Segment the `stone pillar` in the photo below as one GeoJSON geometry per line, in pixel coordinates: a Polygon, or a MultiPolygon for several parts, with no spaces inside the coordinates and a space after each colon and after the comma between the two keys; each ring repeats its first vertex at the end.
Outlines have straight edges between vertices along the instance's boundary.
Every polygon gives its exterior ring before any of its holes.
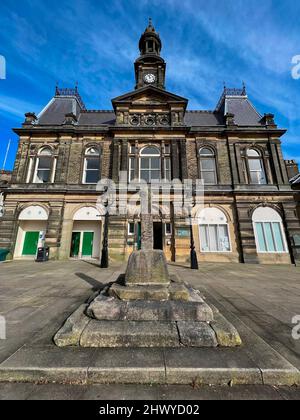
{"type": "Polygon", "coordinates": [[[243,169],[243,164],[241,154],[241,149],[239,144],[235,144],[236,155],[237,167],[239,179],[241,184],[245,184],[246,182],[243,169]]]}
{"type": "Polygon", "coordinates": [[[173,140],[171,144],[172,148],[172,170],[173,178],[175,179],[179,179],[180,177],[180,171],[179,167],[180,161],[179,163],[178,148],[178,144],[176,140],[173,140]]]}
{"type": "Polygon", "coordinates": [[[292,202],[282,204],[283,209],[284,213],[284,222],[287,236],[287,240],[293,263],[300,266],[300,222],[297,216],[297,205],[294,201],[290,201],[292,202]]]}
{"type": "Polygon", "coordinates": [[[276,144],[274,143],[270,143],[271,154],[272,158],[273,166],[275,171],[276,179],[276,183],[279,185],[283,185],[284,183],[282,177],[280,165],[278,159],[276,144]]]}
{"type": "Polygon", "coordinates": [[[119,168],[120,170],[119,163],[119,141],[116,139],[114,139],[112,143],[112,159],[111,163],[112,171],[111,175],[114,182],[118,182],[119,178],[119,168]]]}
{"type": "Polygon", "coordinates": [[[127,140],[122,140],[121,151],[121,171],[128,172],[128,144],[127,140]]]}
{"type": "Polygon", "coordinates": [[[236,202],[236,212],[239,229],[239,236],[240,242],[239,246],[240,258],[241,262],[248,263],[259,263],[257,254],[253,224],[251,218],[249,214],[250,203],[244,202],[236,202]]]}
{"type": "Polygon", "coordinates": [[[239,178],[237,169],[237,165],[235,153],[235,145],[231,143],[231,145],[229,142],[229,153],[230,157],[231,171],[232,181],[233,185],[238,185],[239,183],[239,178]]]}
{"type": "Polygon", "coordinates": [[[277,153],[281,170],[283,182],[285,185],[289,185],[289,179],[288,177],[287,170],[283,156],[280,144],[278,144],[276,145],[277,153]]]}
{"type": "Polygon", "coordinates": [[[142,202],[141,211],[141,246],[143,251],[153,251],[153,217],[151,213],[151,191],[149,186],[147,197],[146,196],[146,192],[141,192],[141,198],[142,202]],[[144,208],[146,204],[147,199],[147,208],[144,208]]]}
{"type": "Polygon", "coordinates": [[[5,206],[5,211],[4,215],[0,220],[0,248],[6,249],[10,249],[11,256],[13,256],[17,234],[19,224],[17,219],[16,204],[14,203],[10,203],[7,199],[4,204],[5,206]]]}
{"type": "Polygon", "coordinates": [[[181,178],[183,181],[189,178],[187,162],[187,155],[186,144],[186,140],[181,140],[180,143],[181,164],[181,178]]]}
{"type": "Polygon", "coordinates": [[[63,219],[63,212],[64,210],[63,203],[56,203],[51,205],[51,209],[49,217],[47,226],[45,246],[50,246],[50,259],[57,259],[59,254],[59,250],[61,243],[61,238],[63,219]]]}

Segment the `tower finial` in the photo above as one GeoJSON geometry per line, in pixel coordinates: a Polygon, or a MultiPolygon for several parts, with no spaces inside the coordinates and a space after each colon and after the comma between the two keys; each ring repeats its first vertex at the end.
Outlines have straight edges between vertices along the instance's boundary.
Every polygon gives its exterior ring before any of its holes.
{"type": "Polygon", "coordinates": [[[243,88],[243,95],[247,96],[246,95],[246,85],[244,81],[243,82],[243,86],[242,84],[243,88]]]}

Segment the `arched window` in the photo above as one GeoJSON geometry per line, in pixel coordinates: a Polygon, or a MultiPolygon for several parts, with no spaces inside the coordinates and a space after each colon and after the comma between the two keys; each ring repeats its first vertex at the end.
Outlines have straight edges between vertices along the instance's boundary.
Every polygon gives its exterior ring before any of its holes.
{"type": "Polygon", "coordinates": [[[161,181],[161,155],[159,149],[153,146],[149,146],[141,150],[140,155],[140,179],[145,181],[148,183],[152,181],[161,181]]]}
{"type": "Polygon", "coordinates": [[[200,177],[204,182],[206,184],[212,185],[217,184],[216,158],[214,150],[210,148],[206,147],[205,147],[201,149],[200,149],[199,153],[200,159],[200,177]]]}
{"type": "Polygon", "coordinates": [[[249,149],[247,152],[248,165],[249,173],[249,179],[251,184],[258,184],[262,185],[267,183],[264,166],[263,160],[261,155],[257,150],[253,149],[249,149]]]}
{"type": "Polygon", "coordinates": [[[86,150],[84,160],[83,182],[83,183],[88,184],[97,184],[100,179],[100,152],[98,148],[94,147],[91,147],[86,150]]]}
{"type": "Polygon", "coordinates": [[[48,147],[44,147],[39,151],[37,159],[36,164],[35,172],[33,182],[36,183],[50,183],[54,181],[54,176],[55,168],[52,150],[48,147]]]}
{"type": "Polygon", "coordinates": [[[227,218],[223,212],[217,208],[204,208],[198,216],[199,220],[200,238],[200,242],[201,252],[230,252],[231,248],[227,218]]]}
{"type": "Polygon", "coordinates": [[[256,243],[257,251],[260,253],[283,253],[287,252],[287,245],[281,217],[278,212],[273,209],[269,207],[260,207],[254,211],[253,216],[253,221],[256,243]]]}

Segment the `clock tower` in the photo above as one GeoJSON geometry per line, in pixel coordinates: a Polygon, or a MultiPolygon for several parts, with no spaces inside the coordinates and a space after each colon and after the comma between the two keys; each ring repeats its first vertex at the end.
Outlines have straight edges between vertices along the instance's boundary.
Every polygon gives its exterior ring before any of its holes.
{"type": "Polygon", "coordinates": [[[142,35],[139,43],[140,57],[135,61],[136,89],[151,85],[165,90],[165,79],[166,63],[160,55],[162,44],[159,34],[156,32],[151,19],[149,19],[149,24],[145,31],[142,35]]]}

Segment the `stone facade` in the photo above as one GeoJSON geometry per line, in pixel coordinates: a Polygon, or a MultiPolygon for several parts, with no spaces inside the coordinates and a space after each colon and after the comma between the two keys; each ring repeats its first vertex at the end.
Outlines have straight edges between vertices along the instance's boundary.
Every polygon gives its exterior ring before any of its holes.
{"type": "MultiPolygon", "coordinates": [[[[203,247],[204,234],[199,225],[192,227],[199,261],[255,263],[298,263],[300,258],[300,245],[295,239],[300,233],[299,212],[281,150],[281,138],[286,131],[277,127],[272,114],[260,115],[251,104],[245,89],[225,89],[214,111],[187,111],[188,100],[165,90],[165,62],[160,56],[161,42],[153,27],[149,26],[143,35],[140,44],[141,55],[135,64],[136,90],[112,100],[113,111],[90,111],[86,109],[77,89],[56,89],[54,97],[38,118],[32,113],[27,114],[23,127],[14,130],[19,136],[19,146],[11,181],[5,188],[5,213],[0,222],[0,248],[9,248],[14,258],[30,258],[24,249],[28,232],[40,231],[45,240],[43,244],[50,247],[50,258],[60,259],[93,257],[101,259],[105,219],[96,205],[99,193],[94,182],[87,182],[88,176],[93,176],[88,167],[95,165],[101,179],[109,178],[116,182],[120,181],[120,170],[133,177],[141,177],[142,151],[148,146],[156,148],[159,154],[160,177],[184,180],[214,179],[205,184],[205,208],[222,212],[224,218],[220,227],[214,220],[212,229],[208,222],[205,227],[211,236],[216,228],[219,234],[227,226],[222,246],[211,244],[203,247]],[[279,216],[283,246],[272,253],[272,245],[266,252],[260,252],[254,220],[255,211],[260,208],[273,209],[279,216]],[[202,161],[201,150],[209,150],[209,164],[202,161]],[[45,220],[34,219],[34,213],[42,214],[46,214],[45,220]],[[213,159],[216,168],[208,169],[213,159]],[[94,242],[90,248],[91,237],[94,242]],[[205,175],[205,164],[208,168],[205,175]]],[[[154,247],[162,248],[170,261],[187,262],[190,255],[190,230],[184,218],[174,216],[172,210],[168,216],[161,211],[154,219],[154,247]]],[[[108,222],[109,259],[123,261],[139,246],[140,226],[139,215],[110,215],[108,222]]],[[[123,198],[118,190],[118,202],[123,198]]],[[[277,232],[273,231],[274,241],[277,232]]]]}

